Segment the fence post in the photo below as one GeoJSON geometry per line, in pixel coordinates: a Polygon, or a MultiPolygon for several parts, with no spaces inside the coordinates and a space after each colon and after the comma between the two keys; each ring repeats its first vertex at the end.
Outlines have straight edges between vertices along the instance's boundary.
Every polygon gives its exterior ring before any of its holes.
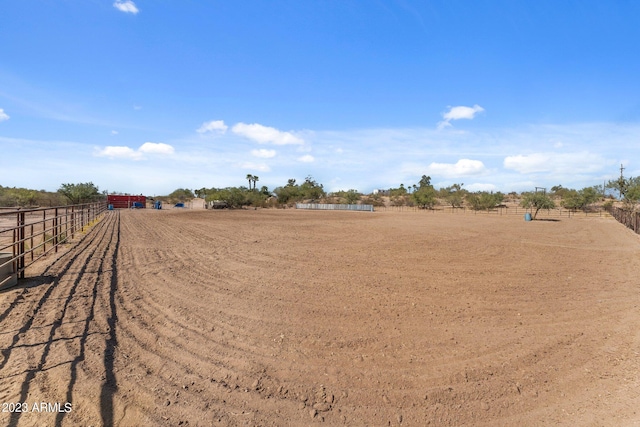
{"type": "Polygon", "coordinates": [[[74,238],[75,232],[75,206],[72,206],[71,209],[71,238],[74,238]]]}
{"type": "Polygon", "coordinates": [[[54,245],[54,249],[55,253],[59,252],[58,251],[59,236],[58,215],[58,208],[55,208],[54,212],[53,229],[54,236],[53,239],[54,245]]]}
{"type": "Polygon", "coordinates": [[[17,268],[19,272],[19,278],[24,279],[25,275],[24,268],[25,262],[24,258],[25,250],[25,212],[19,212],[17,216],[18,236],[18,251],[17,268]]]}

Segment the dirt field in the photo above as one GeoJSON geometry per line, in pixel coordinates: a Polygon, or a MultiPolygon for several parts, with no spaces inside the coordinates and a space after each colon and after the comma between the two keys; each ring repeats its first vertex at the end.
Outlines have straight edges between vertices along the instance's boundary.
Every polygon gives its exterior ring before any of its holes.
{"type": "Polygon", "coordinates": [[[0,401],[3,405],[0,425],[48,425],[197,426],[220,425],[300,426],[317,424],[365,426],[401,425],[546,426],[640,426],[640,243],[638,237],[610,218],[597,218],[526,222],[519,216],[485,216],[420,213],[377,213],[262,210],[254,211],[112,211],[81,241],[48,266],[41,264],[31,272],[38,277],[0,294],[0,401]]]}

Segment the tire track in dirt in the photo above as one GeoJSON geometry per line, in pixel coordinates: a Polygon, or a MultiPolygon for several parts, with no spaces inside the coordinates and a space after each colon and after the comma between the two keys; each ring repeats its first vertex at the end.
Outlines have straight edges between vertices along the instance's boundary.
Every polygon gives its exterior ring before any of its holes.
{"type": "MultiPolygon", "coordinates": [[[[18,401],[25,402],[28,395],[31,384],[38,372],[42,371],[47,361],[55,335],[66,315],[69,304],[73,299],[80,284],[89,266],[89,261],[82,264],[79,272],[72,285],[61,309],[49,332],[49,335],[44,345],[38,365],[34,369],[30,369],[27,373],[26,377],[23,381],[18,401]]],[[[23,413],[13,412],[10,420],[10,424],[16,424],[23,413]]],[[[89,252],[88,259],[91,259],[96,252],[98,252],[99,246],[96,246],[89,252]]],[[[102,255],[103,257],[106,252],[106,247],[102,255]]],[[[54,280],[54,286],[58,284],[54,280]]]]}
{"type": "MultiPolygon", "coordinates": [[[[24,297],[34,289],[29,286],[24,287],[21,291],[15,292],[15,290],[6,293],[15,293],[14,300],[2,314],[2,320],[10,324],[12,319],[8,318],[12,313],[14,318],[21,318],[25,320],[18,323],[22,325],[16,332],[9,345],[3,345],[1,353],[4,359],[0,363],[0,371],[8,364],[13,349],[24,335],[31,329],[33,324],[36,320],[36,315],[42,311],[60,281],[60,277],[70,270],[79,259],[82,264],[86,258],[81,257],[86,250],[94,245],[96,240],[100,239],[104,236],[105,228],[105,224],[101,222],[98,227],[92,230],[91,236],[87,236],[76,245],[83,249],[79,249],[73,256],[60,258],[55,261],[52,265],[44,270],[42,277],[34,280],[39,288],[35,291],[41,293],[40,299],[36,301],[34,297],[28,298],[24,297]],[[51,277],[50,273],[54,267],[67,262],[60,267],[60,275],[51,277]],[[20,305],[21,311],[17,313],[11,312],[20,305]],[[42,291],[43,285],[47,285],[46,290],[42,291]]],[[[39,326],[39,328],[50,326],[56,327],[54,323],[39,326]]]]}
{"type": "MultiPolygon", "coordinates": [[[[93,282],[94,288],[100,281],[103,260],[112,246],[113,230],[117,220],[116,214],[109,214],[81,241],[43,271],[53,276],[53,282],[44,293],[35,310],[30,310],[30,321],[23,326],[21,336],[32,342],[25,346],[25,359],[37,361],[37,365],[31,365],[24,373],[25,377],[21,382],[19,396],[12,401],[31,402],[56,402],[62,405],[66,402],[74,403],[73,392],[75,369],[79,358],[84,359],[83,347],[88,335],[86,329],[87,323],[91,323],[90,317],[84,321],[80,321],[84,312],[84,293],[92,289],[88,285],[93,282]],[[30,327],[32,323],[41,324],[38,334],[30,327]],[[61,391],[60,382],[68,384],[65,395],[61,391]],[[77,353],[79,347],[81,352],[77,353]]],[[[30,413],[12,413],[9,421],[9,425],[18,425],[22,417],[27,424],[41,424],[46,415],[30,413]]],[[[57,425],[62,425],[66,412],[58,412],[45,414],[57,425]]],[[[29,288],[33,292],[39,289],[29,288]]],[[[95,300],[91,306],[95,308],[95,300]]]]}
{"type": "MultiPolygon", "coordinates": [[[[640,262],[640,251],[615,224],[593,221],[526,224],[513,218],[464,217],[464,224],[445,216],[264,211],[193,212],[121,211],[119,236],[115,224],[95,255],[102,263],[78,264],[65,273],[64,292],[49,298],[66,297],[78,272],[85,271],[54,337],[66,351],[54,367],[54,342],[43,373],[35,378],[31,392],[64,400],[74,397],[74,412],[56,417],[60,424],[187,425],[308,425],[323,420],[332,425],[539,425],[542,421],[557,425],[625,425],[640,403],[638,310],[640,285],[633,281],[640,262]]],[[[18,323],[23,303],[17,301],[7,318],[18,323]]],[[[53,323],[56,318],[37,318],[29,332],[53,323]]],[[[37,350],[39,340],[23,341],[37,350]]]]}
{"type": "MultiPolygon", "coordinates": [[[[163,388],[162,398],[171,403],[171,410],[175,411],[173,402],[186,398],[200,401],[204,389],[210,397],[220,394],[220,388],[225,394],[250,389],[254,380],[247,381],[237,376],[247,356],[260,356],[248,343],[238,348],[237,335],[243,333],[241,328],[233,325],[233,318],[211,324],[211,319],[192,316],[182,308],[193,303],[193,295],[207,290],[207,285],[201,285],[182,276],[181,283],[194,284],[186,295],[179,291],[173,292],[170,286],[161,289],[171,294],[162,298],[146,289],[153,287],[151,279],[160,280],[158,275],[145,275],[144,286],[138,286],[138,281],[126,281],[122,295],[123,312],[131,319],[123,331],[132,354],[143,353],[138,359],[157,363],[141,364],[131,375],[148,377],[150,371],[162,380],[156,382],[155,389],[163,388]],[[193,380],[182,383],[175,378],[176,368],[193,380]],[[208,351],[204,354],[199,345],[208,340],[208,351]],[[168,364],[171,368],[166,376],[161,373],[168,364]],[[161,328],[154,322],[161,318],[161,328]],[[216,342],[215,336],[220,336],[220,343],[216,342]],[[208,322],[207,328],[199,329],[208,322]],[[135,294],[135,299],[126,297],[135,294]],[[233,326],[233,330],[224,326],[228,325],[233,326]],[[195,387],[198,393],[190,392],[195,387]],[[173,306],[179,307],[175,312],[173,306]]],[[[154,265],[172,263],[180,257],[190,256],[196,265],[199,260],[194,255],[172,251],[153,251],[152,257],[148,251],[134,249],[131,253],[123,253],[123,260],[133,271],[150,262],[154,265]],[[154,255],[161,258],[154,261],[154,255]]],[[[164,241],[180,241],[170,229],[159,226],[150,231],[142,223],[135,234],[149,232],[151,241],[159,234],[164,234],[164,241]]],[[[231,421],[228,414],[243,412],[239,407],[235,409],[226,395],[219,407],[224,412],[220,417],[231,421]]],[[[179,264],[170,267],[168,281],[175,275],[172,271],[183,269],[179,264]]],[[[212,407],[214,403],[203,401],[200,405],[212,407]]],[[[217,410],[212,410],[213,419],[217,410]]],[[[192,241],[188,237],[183,242],[192,241]]]]}

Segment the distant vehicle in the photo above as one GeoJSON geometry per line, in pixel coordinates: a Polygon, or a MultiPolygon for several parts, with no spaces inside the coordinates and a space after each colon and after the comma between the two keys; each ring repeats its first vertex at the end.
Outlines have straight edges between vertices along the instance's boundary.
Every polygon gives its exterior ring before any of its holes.
{"type": "Polygon", "coordinates": [[[228,208],[228,205],[226,201],[225,201],[216,200],[211,202],[211,208],[214,209],[224,209],[228,208]]]}
{"type": "Polygon", "coordinates": [[[184,203],[177,203],[173,206],[176,208],[183,208],[185,207],[184,203]]]}

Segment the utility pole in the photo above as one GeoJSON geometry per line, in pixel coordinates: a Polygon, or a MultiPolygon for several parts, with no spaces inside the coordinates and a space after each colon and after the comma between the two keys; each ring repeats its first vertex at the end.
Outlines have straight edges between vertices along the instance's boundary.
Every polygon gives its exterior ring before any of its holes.
{"type": "Polygon", "coordinates": [[[625,186],[626,188],[625,181],[623,175],[623,171],[625,168],[624,169],[622,162],[620,166],[620,171],[619,188],[620,198],[623,198],[626,191],[625,186]],[[623,191],[624,189],[624,193],[623,191]]]}

